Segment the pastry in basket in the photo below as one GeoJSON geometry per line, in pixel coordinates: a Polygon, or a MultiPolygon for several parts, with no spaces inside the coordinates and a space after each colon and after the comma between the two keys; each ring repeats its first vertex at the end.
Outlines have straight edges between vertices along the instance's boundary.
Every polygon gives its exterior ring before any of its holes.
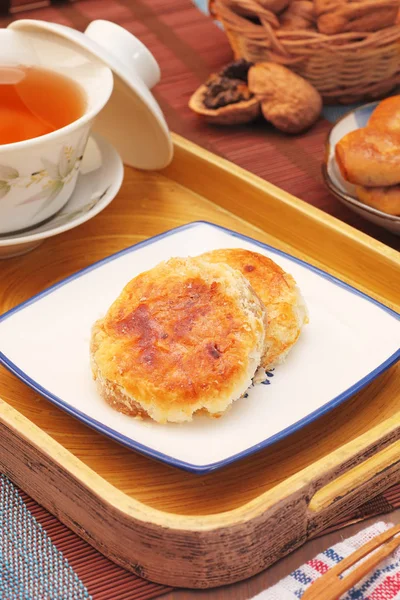
{"type": "Polygon", "coordinates": [[[248,280],[254,290],[265,305],[267,311],[268,325],[266,334],[264,351],[261,363],[264,369],[268,369],[282,362],[298,339],[303,326],[308,322],[307,308],[295,280],[272,260],[258,253],[242,249],[222,249],[212,251],[203,255],[202,258],[217,263],[222,262],[241,272],[248,280]]]}
{"type": "Polygon", "coordinates": [[[365,204],[377,209],[388,214],[400,216],[400,186],[399,186],[367,188],[360,186],[356,186],[356,193],[359,200],[365,204]]]}
{"type": "Polygon", "coordinates": [[[245,17],[258,18],[262,17],[268,24],[275,28],[279,28],[279,21],[275,15],[285,9],[289,3],[290,0],[227,0],[226,4],[234,13],[245,17]]]}
{"type": "Polygon", "coordinates": [[[318,119],[322,108],[322,100],[320,94],[308,81],[281,65],[270,62],[255,64],[249,69],[248,84],[250,90],[261,103],[261,109],[265,119],[269,121],[277,128],[287,133],[298,133],[307,129],[318,119]]]}
{"type": "Polygon", "coordinates": [[[280,29],[287,30],[310,30],[315,29],[315,11],[314,2],[310,0],[293,0],[288,7],[280,16],[280,29]]]}
{"type": "Polygon", "coordinates": [[[115,409],[126,414],[139,417],[149,417],[160,423],[189,421],[198,410],[217,417],[246,392],[260,363],[264,347],[266,320],[265,308],[243,275],[225,264],[212,264],[203,260],[174,258],[160,264],[130,281],[109,309],[106,315],[94,324],[91,339],[91,361],[93,374],[101,395],[115,409]]]}
{"type": "Polygon", "coordinates": [[[400,96],[396,95],[382,100],[374,110],[371,115],[368,122],[368,128],[371,128],[388,131],[395,134],[400,134],[400,96]]]}
{"type": "Polygon", "coordinates": [[[384,130],[383,131],[368,127],[352,131],[346,135],[335,145],[335,157],[343,177],[351,183],[367,187],[391,186],[400,184],[400,136],[384,130]]]}
{"type": "Polygon", "coordinates": [[[317,24],[318,30],[322,33],[330,35],[348,32],[369,32],[376,31],[395,25],[400,4],[399,0],[315,0],[315,9],[317,17],[317,24]]]}

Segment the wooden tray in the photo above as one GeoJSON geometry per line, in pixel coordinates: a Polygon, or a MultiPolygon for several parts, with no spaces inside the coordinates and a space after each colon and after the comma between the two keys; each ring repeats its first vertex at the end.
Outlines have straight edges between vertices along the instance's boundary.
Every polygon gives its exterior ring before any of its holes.
{"type": "MultiPolygon", "coordinates": [[[[210,587],[238,581],[259,572],[306,541],[309,536],[400,479],[400,364],[391,368],[360,393],[313,424],[268,449],[215,473],[199,476],[171,468],[130,451],[87,428],[34,393],[4,369],[0,375],[0,469],[47,509],[112,560],[148,579],[173,586],[210,587]]],[[[66,276],[107,255],[143,239],[183,223],[203,219],[232,228],[298,256],[334,274],[395,309],[400,309],[400,262],[398,253],[254,176],[176,136],[173,164],[162,173],[147,173],[126,169],[124,186],[115,201],[92,221],[49,241],[30,254],[0,263],[0,311],[5,311],[66,276]]]]}

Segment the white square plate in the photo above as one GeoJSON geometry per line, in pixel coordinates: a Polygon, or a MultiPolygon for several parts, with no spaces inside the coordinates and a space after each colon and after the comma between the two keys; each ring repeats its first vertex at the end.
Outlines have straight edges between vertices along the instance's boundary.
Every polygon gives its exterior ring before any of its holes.
{"type": "Polygon", "coordinates": [[[208,223],[196,222],[165,233],[128,248],[77,273],[36,296],[0,317],[0,361],[23,381],[56,405],[95,429],[132,449],[175,466],[197,473],[211,471],[262,449],[306,425],[344,401],[399,359],[400,316],[350,286],[299,260],[254,240],[208,223]],[[89,342],[91,326],[95,320],[103,315],[128,281],[139,273],[172,256],[187,256],[223,247],[243,247],[269,256],[295,277],[309,307],[310,320],[286,361],[267,377],[266,382],[251,388],[247,397],[236,401],[231,410],[218,420],[198,416],[191,423],[161,425],[151,422],[139,421],[114,411],[99,397],[92,379],[89,358],[89,342]]]}

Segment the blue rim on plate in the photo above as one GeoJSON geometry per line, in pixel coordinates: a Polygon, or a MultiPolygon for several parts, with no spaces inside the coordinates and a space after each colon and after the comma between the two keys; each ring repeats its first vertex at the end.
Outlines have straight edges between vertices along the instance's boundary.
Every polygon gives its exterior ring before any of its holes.
{"type": "MultiPolygon", "coordinates": [[[[400,359],[400,348],[368,374],[339,395],[295,423],[255,445],[225,459],[206,465],[196,465],[171,457],[133,440],[111,429],[98,421],[87,416],[44,388],[37,382],[32,379],[0,351],[0,363],[30,387],[54,404],[90,427],[119,443],[148,457],[161,461],[169,465],[197,474],[204,474],[221,468],[264,449],[306,426],[339,405],[372,381],[400,359]]],[[[170,230],[133,245],[96,262],[64,279],[34,296],[0,316],[0,322],[29,305],[35,302],[71,281],[82,276],[92,270],[125,254],[132,252],[178,232],[193,228],[200,224],[205,224],[239,239],[253,244],[261,248],[288,259],[304,267],[352,293],[361,297],[377,306],[400,321],[400,315],[391,309],[360,291],[326,272],[296,257],[249,237],[206,221],[196,221],[170,230]]]]}

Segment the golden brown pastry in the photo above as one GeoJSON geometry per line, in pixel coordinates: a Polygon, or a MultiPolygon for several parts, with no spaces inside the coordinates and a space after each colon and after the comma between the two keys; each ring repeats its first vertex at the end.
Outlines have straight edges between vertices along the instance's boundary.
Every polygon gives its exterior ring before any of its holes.
{"type": "Polygon", "coordinates": [[[353,31],[365,32],[376,31],[395,24],[399,8],[399,0],[315,0],[315,7],[317,18],[317,27],[320,32],[329,35],[353,31]]]}
{"type": "Polygon", "coordinates": [[[213,415],[220,415],[246,391],[259,365],[264,347],[266,320],[265,308],[243,275],[225,264],[212,264],[203,260],[175,258],[160,264],[130,281],[102,319],[94,324],[91,340],[91,358],[93,374],[102,397],[115,409],[129,415],[143,417],[149,416],[158,423],[190,421],[194,413],[201,410],[213,415]]]}
{"type": "Polygon", "coordinates": [[[359,200],[364,203],[387,214],[396,215],[400,216],[400,186],[384,187],[367,188],[360,186],[356,186],[356,193],[359,200]]]}
{"type": "Polygon", "coordinates": [[[395,134],[400,134],[400,96],[396,95],[382,100],[372,113],[368,122],[368,128],[388,131],[395,134]]]}
{"type": "Polygon", "coordinates": [[[261,102],[261,109],[264,117],[278,129],[288,133],[298,133],[307,129],[318,119],[322,108],[322,102],[320,94],[308,81],[281,65],[270,62],[257,64],[250,68],[248,75],[248,85],[250,90],[261,102]]]}
{"type": "Polygon", "coordinates": [[[347,134],[336,144],[335,151],[336,160],[343,177],[349,182],[366,187],[376,187],[396,185],[400,183],[400,137],[389,132],[376,130],[369,127],[355,130],[347,134]]]}
{"type": "Polygon", "coordinates": [[[293,0],[286,10],[284,11],[280,17],[281,29],[286,30],[309,30],[314,29],[315,19],[315,14],[314,3],[310,0],[293,0]]]}
{"type": "Polygon", "coordinates": [[[234,13],[247,17],[259,18],[262,15],[267,20],[271,26],[275,28],[279,26],[279,22],[275,15],[283,11],[289,4],[290,0],[229,0],[227,3],[228,5],[234,13]]]}
{"type": "Polygon", "coordinates": [[[294,279],[273,261],[267,257],[251,251],[235,248],[237,249],[224,249],[211,251],[201,256],[205,260],[217,263],[222,262],[239,271],[247,278],[255,292],[265,305],[267,310],[268,325],[266,333],[264,353],[261,362],[263,368],[268,369],[282,362],[298,339],[303,325],[308,322],[307,309],[304,301],[294,279]]]}

